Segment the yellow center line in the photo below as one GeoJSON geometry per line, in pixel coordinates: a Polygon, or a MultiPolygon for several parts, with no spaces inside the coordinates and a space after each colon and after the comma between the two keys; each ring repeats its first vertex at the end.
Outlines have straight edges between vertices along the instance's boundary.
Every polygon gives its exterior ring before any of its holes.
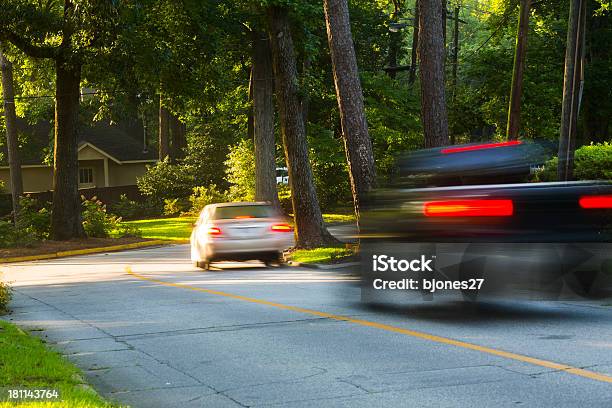
{"type": "Polygon", "coordinates": [[[612,376],[599,373],[564,364],[541,359],[506,351],[448,338],[417,331],[366,320],[352,318],[347,316],[338,315],[269,301],[200,287],[164,281],[141,275],[133,272],[128,265],[125,270],[128,274],[140,280],[152,282],[165,286],[186,289],[234,299],[277,308],[331,319],[401,334],[437,343],[459,347],[526,363],[551,369],[565,372],[590,379],[608,383],[612,383],[612,376]]]}

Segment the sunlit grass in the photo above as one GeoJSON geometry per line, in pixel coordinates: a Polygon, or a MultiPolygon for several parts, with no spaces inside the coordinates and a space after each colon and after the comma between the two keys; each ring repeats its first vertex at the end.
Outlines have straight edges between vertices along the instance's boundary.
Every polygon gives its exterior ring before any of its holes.
{"type": "Polygon", "coordinates": [[[130,224],[138,228],[141,232],[143,238],[171,240],[188,240],[190,236],[196,217],[176,217],[170,218],[149,219],[129,221],[124,221],[125,224],[130,224]]]}
{"type": "Polygon", "coordinates": [[[0,402],[0,407],[5,408],[17,406],[42,408],[53,407],[79,408],[92,407],[117,407],[117,405],[111,404],[102,399],[94,390],[84,384],[79,370],[58,353],[46,347],[40,339],[29,335],[16,326],[0,320],[0,387],[54,388],[59,390],[61,401],[51,402],[29,402],[18,404],[11,402],[0,402]]]}
{"type": "Polygon", "coordinates": [[[349,257],[354,254],[353,250],[342,247],[321,247],[323,248],[309,249],[302,249],[293,251],[289,254],[288,259],[295,262],[306,263],[327,263],[337,261],[349,257]]]}

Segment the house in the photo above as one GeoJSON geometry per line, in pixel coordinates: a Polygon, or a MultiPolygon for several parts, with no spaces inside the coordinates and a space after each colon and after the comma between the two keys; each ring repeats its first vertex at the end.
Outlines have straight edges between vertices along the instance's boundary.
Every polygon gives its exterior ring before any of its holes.
{"type": "MultiPolygon", "coordinates": [[[[137,178],[145,173],[147,165],[154,164],[157,160],[157,151],[145,149],[143,142],[129,135],[125,129],[116,125],[98,124],[92,127],[82,127],[79,133],[78,155],[79,169],[79,189],[92,188],[126,186],[135,185],[137,178]]],[[[38,192],[52,190],[53,180],[53,168],[40,158],[41,147],[36,155],[26,155],[22,160],[22,172],[24,192],[38,192]]],[[[39,124],[32,126],[20,123],[18,127],[21,133],[28,133],[35,141],[48,140],[52,131],[49,124],[39,124]]],[[[6,190],[10,190],[10,172],[7,163],[0,163],[0,179],[4,184],[6,190]]]]}

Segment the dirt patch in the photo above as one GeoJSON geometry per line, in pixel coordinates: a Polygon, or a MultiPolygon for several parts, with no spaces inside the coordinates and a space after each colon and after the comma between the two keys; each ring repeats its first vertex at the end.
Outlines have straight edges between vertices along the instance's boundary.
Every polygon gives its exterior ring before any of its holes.
{"type": "Polygon", "coordinates": [[[125,237],[123,238],[94,238],[78,239],[66,241],[52,241],[50,240],[41,242],[31,247],[26,247],[4,248],[0,249],[0,258],[18,257],[35,255],[48,254],[64,251],[93,248],[104,247],[127,244],[146,241],[151,241],[151,239],[135,237],[125,237]]]}

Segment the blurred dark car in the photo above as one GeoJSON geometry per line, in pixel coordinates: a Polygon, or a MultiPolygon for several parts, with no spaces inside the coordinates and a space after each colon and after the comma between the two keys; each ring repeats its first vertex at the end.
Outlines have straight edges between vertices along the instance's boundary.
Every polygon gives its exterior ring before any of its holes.
{"type": "MultiPolygon", "coordinates": [[[[545,293],[545,298],[557,298],[566,292],[583,297],[603,297],[611,294],[612,263],[612,183],[608,181],[582,181],[539,183],[525,183],[531,173],[551,157],[552,148],[547,143],[512,141],[499,143],[471,144],[424,150],[405,155],[398,160],[399,174],[394,183],[373,193],[361,223],[362,270],[365,292],[369,291],[373,279],[381,276],[380,271],[372,271],[370,259],[381,254],[412,259],[424,256],[434,259],[436,267],[430,278],[462,281],[475,278],[487,278],[484,287],[477,290],[461,290],[464,298],[473,299],[486,292],[518,293],[528,291],[533,298],[545,293]]],[[[387,270],[383,275],[394,275],[387,270]]]]}

